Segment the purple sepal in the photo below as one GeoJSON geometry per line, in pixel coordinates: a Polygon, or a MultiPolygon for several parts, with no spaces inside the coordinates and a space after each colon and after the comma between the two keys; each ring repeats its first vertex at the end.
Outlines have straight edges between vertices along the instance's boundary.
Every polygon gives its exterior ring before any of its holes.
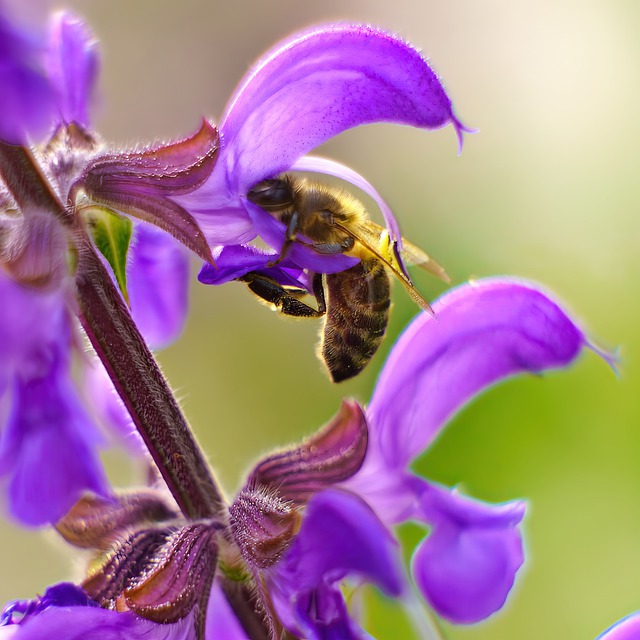
{"type": "Polygon", "coordinates": [[[502,607],[514,583],[515,577],[524,560],[522,538],[518,526],[525,514],[525,504],[519,500],[499,505],[491,505],[462,496],[455,490],[450,490],[422,482],[423,490],[420,500],[420,516],[430,527],[430,533],[414,554],[412,561],[412,572],[420,591],[439,615],[457,624],[471,624],[484,619],[502,607]]]}
{"type": "Polygon", "coordinates": [[[578,355],[585,344],[585,338],[581,330],[559,305],[534,285],[513,279],[487,279],[457,287],[434,304],[436,319],[425,313],[420,314],[404,332],[394,347],[380,375],[367,414],[370,427],[370,449],[365,464],[380,464],[389,469],[405,469],[410,462],[430,445],[450,417],[475,395],[504,378],[523,372],[539,373],[545,370],[569,365],[578,355]]]}
{"type": "Polygon", "coordinates": [[[275,608],[285,627],[293,633],[312,640],[325,640],[329,638],[361,638],[366,637],[349,615],[337,584],[346,577],[373,582],[390,595],[399,596],[403,589],[402,571],[397,545],[391,535],[367,504],[355,495],[337,490],[326,490],[314,496],[308,503],[299,533],[283,559],[271,569],[268,580],[275,608]]]}
{"type": "Polygon", "coordinates": [[[50,81],[58,91],[60,119],[67,124],[74,122],[86,128],[90,123],[89,113],[90,99],[93,91],[99,68],[99,60],[97,42],[87,24],[79,18],[68,12],[59,12],[52,21],[49,46],[45,61],[50,81]]]}
{"type": "Polygon", "coordinates": [[[368,434],[366,420],[362,409],[357,402],[344,400],[336,416],[329,423],[300,445],[271,455],[260,461],[250,473],[246,484],[247,488],[264,487],[286,501],[298,506],[306,504],[313,495],[354,475],[361,466],[367,449],[368,434]]]}
{"type": "Polygon", "coordinates": [[[352,127],[373,122],[394,122],[432,129],[452,123],[459,134],[463,129],[453,115],[450,101],[437,77],[422,56],[413,48],[398,38],[369,26],[341,24],[320,26],[282,43],[264,56],[245,77],[228,106],[220,125],[224,146],[224,173],[231,192],[243,193],[262,180],[288,170],[296,160],[332,137],[352,127]]]}
{"type": "Polygon", "coordinates": [[[212,262],[211,250],[198,224],[191,214],[175,200],[176,196],[188,194],[202,185],[209,176],[217,160],[219,137],[215,127],[205,120],[200,129],[193,135],[185,140],[139,151],[97,157],[74,185],[72,197],[82,189],[93,201],[141,219],[165,230],[207,262],[212,262]]]}
{"type": "Polygon", "coordinates": [[[278,254],[265,252],[250,245],[231,245],[222,248],[219,252],[214,253],[215,266],[208,264],[203,265],[197,279],[203,284],[216,285],[222,284],[243,276],[250,272],[259,272],[275,280],[282,285],[291,287],[306,288],[305,280],[303,276],[302,269],[293,265],[289,266],[289,260],[283,261],[280,265],[269,268],[268,264],[277,260],[278,254]]]}
{"type": "Polygon", "coordinates": [[[621,619],[598,636],[596,640],[637,640],[640,636],[640,612],[636,612],[621,619]]]}
{"type": "Polygon", "coordinates": [[[57,111],[58,95],[46,76],[44,68],[44,52],[40,44],[40,37],[35,31],[31,33],[12,23],[4,5],[0,5],[0,87],[2,87],[2,108],[0,112],[0,139],[11,144],[22,144],[39,139],[51,126],[57,111]]]}
{"type": "Polygon", "coordinates": [[[144,224],[138,224],[135,230],[130,253],[130,261],[127,267],[127,285],[132,315],[145,339],[152,348],[163,348],[177,339],[183,329],[188,309],[189,261],[187,252],[172,236],[154,227],[144,224]]]}

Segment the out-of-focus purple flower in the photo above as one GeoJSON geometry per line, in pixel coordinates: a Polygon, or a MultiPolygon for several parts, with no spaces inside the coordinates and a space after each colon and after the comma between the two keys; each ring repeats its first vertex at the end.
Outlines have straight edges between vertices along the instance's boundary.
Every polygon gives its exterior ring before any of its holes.
{"type": "Polygon", "coordinates": [[[25,524],[33,526],[54,522],[64,515],[86,489],[101,494],[107,493],[107,485],[95,450],[101,441],[71,379],[71,351],[72,331],[71,318],[60,291],[45,292],[24,287],[0,275],[0,425],[0,474],[8,483],[9,508],[13,516],[25,524]]]}
{"type": "MultiPolygon", "coordinates": [[[[247,199],[247,191],[262,181],[291,170],[320,172],[342,178],[372,195],[381,207],[392,237],[398,240],[400,233],[391,211],[370,184],[352,170],[333,162],[304,155],[351,127],[377,122],[390,122],[431,129],[453,124],[460,141],[465,128],[453,114],[451,103],[435,73],[415,49],[398,38],[372,27],[344,24],[321,26],[287,40],[261,58],[241,82],[230,102],[220,123],[221,146],[218,161],[210,177],[202,187],[178,199],[196,219],[213,245],[241,245],[259,235],[279,253],[284,239],[285,226],[247,199]]],[[[323,256],[302,246],[294,246],[290,259],[299,266],[325,272],[345,269],[349,265],[341,255],[323,256]]]]}
{"type": "Polygon", "coordinates": [[[95,42],[85,23],[65,11],[54,15],[50,30],[50,41],[45,45],[44,30],[37,20],[41,12],[34,2],[27,0],[26,5],[31,5],[30,23],[17,22],[7,3],[0,3],[0,82],[3,89],[3,108],[0,117],[0,139],[11,144],[35,143],[61,122],[68,124],[75,122],[84,127],[89,126],[88,103],[97,73],[98,60],[95,42]]]}
{"type": "Polygon", "coordinates": [[[635,612],[618,621],[598,636],[597,640],[637,640],[640,636],[640,612],[635,612]]]}
{"type": "Polygon", "coordinates": [[[53,17],[50,29],[50,41],[45,61],[49,81],[57,89],[58,101],[57,106],[59,114],[58,121],[67,124],[76,123],[84,128],[88,128],[90,124],[89,108],[99,68],[98,44],[86,23],[77,17],[67,12],[60,12],[53,17]]]}
{"type": "Polygon", "coordinates": [[[189,259],[186,249],[167,233],[150,225],[140,224],[136,228],[130,252],[130,260],[127,266],[127,283],[131,312],[138,327],[152,348],[161,349],[175,341],[183,330],[188,308],[189,259]]]}
{"type": "MultiPolygon", "coordinates": [[[[0,221],[17,226],[10,244],[0,250],[6,271],[21,282],[38,286],[21,286],[0,273],[0,473],[7,479],[10,512],[25,524],[40,525],[56,521],[73,505],[85,489],[103,495],[108,487],[95,449],[102,441],[94,423],[95,413],[131,424],[107,380],[108,394],[99,395],[103,386],[90,390],[92,417],[86,412],[71,378],[71,355],[75,329],[67,303],[67,237],[55,219],[45,211],[17,210],[10,198],[0,198],[0,207],[12,210],[6,217],[0,212],[0,221]]],[[[0,115],[0,139],[22,142],[46,131],[33,126],[29,109],[37,110],[55,134],[35,151],[60,200],[67,203],[70,187],[102,146],[89,129],[90,100],[97,73],[98,57],[95,39],[85,23],[67,12],[56,14],[51,21],[48,47],[32,46],[26,35],[11,25],[0,10],[0,30],[9,35],[0,42],[1,72],[23,63],[32,75],[24,76],[37,87],[44,83],[53,98],[51,103],[23,92],[23,87],[12,75],[2,86],[10,98],[13,91],[34,102],[14,111],[10,100],[0,115]],[[17,133],[15,138],[3,138],[5,125],[17,133]],[[24,116],[22,123],[1,119],[24,116]]],[[[136,227],[127,271],[132,312],[141,330],[154,346],[163,347],[175,339],[182,329],[187,310],[188,261],[186,249],[164,231],[141,224],[136,227]]]]}
{"type": "Polygon", "coordinates": [[[8,3],[4,0],[0,5],[0,84],[3,94],[3,105],[0,114],[0,140],[13,144],[19,144],[41,137],[51,125],[56,113],[58,96],[55,88],[46,74],[44,60],[45,54],[39,30],[32,25],[17,24],[8,10],[8,3]]]}

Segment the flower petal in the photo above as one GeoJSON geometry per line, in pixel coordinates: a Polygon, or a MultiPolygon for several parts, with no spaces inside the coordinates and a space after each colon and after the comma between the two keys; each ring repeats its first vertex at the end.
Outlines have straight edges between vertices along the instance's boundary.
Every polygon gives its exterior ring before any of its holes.
{"type": "Polygon", "coordinates": [[[566,366],[575,359],[586,342],[583,333],[559,305],[534,285],[510,279],[489,279],[459,286],[434,304],[436,319],[425,313],[420,314],[402,335],[393,349],[378,380],[367,414],[370,428],[370,447],[363,468],[380,466],[402,470],[429,445],[452,414],[479,392],[501,379],[522,372],[538,373],[548,369],[566,366]]]}
{"type": "Polygon", "coordinates": [[[99,63],[97,42],[86,22],[68,12],[60,12],[52,19],[49,48],[46,57],[46,62],[49,78],[59,95],[59,105],[61,119],[68,124],[74,122],[86,128],[90,123],[89,112],[90,99],[98,73],[99,63]]]}
{"type": "Polygon", "coordinates": [[[398,249],[402,250],[402,239],[399,227],[396,219],[390,208],[377,191],[365,178],[347,166],[329,159],[311,156],[305,156],[294,163],[290,170],[319,173],[336,177],[346,181],[357,187],[372,198],[379,207],[382,213],[391,238],[398,242],[398,249]]]}
{"type": "MultiPolygon", "coordinates": [[[[49,637],[58,640],[133,640],[196,640],[194,613],[174,624],[158,624],[140,618],[129,612],[117,612],[99,608],[80,588],[68,583],[61,583],[48,588],[44,595],[36,601],[10,603],[5,609],[0,620],[0,639],[14,638],[18,640],[42,640],[49,637]],[[22,615],[26,616],[21,620],[11,620],[22,615]]],[[[231,610],[219,586],[214,584],[207,609],[206,638],[212,640],[247,640],[247,636],[231,610]]]]}
{"type": "Polygon", "coordinates": [[[340,592],[335,583],[350,575],[374,582],[389,594],[397,596],[402,592],[403,581],[397,546],[391,535],[364,501],[350,493],[328,489],[314,496],[308,504],[299,533],[282,561],[275,566],[269,578],[270,589],[276,609],[283,623],[290,631],[311,639],[335,637],[354,638],[362,637],[354,622],[350,620],[340,592]],[[339,629],[344,635],[336,634],[339,629]]]}
{"type": "Polygon", "coordinates": [[[245,77],[223,116],[220,129],[224,138],[224,167],[232,193],[243,193],[260,181],[286,171],[296,160],[332,137],[349,128],[373,122],[394,122],[432,129],[452,123],[458,132],[462,128],[453,115],[450,101],[436,75],[416,50],[398,38],[368,26],[356,25],[325,25],[296,36],[265,55],[245,77]]]}
{"type": "Polygon", "coordinates": [[[616,623],[603,632],[596,640],[637,640],[640,636],[640,612],[636,612],[627,616],[616,623]]]}
{"type": "Polygon", "coordinates": [[[416,551],[412,561],[412,571],[419,589],[435,610],[442,616],[455,623],[468,624],[482,620],[502,607],[514,583],[516,573],[522,565],[524,559],[521,535],[518,526],[524,514],[525,506],[523,502],[512,502],[495,506],[469,499],[453,491],[424,483],[424,491],[421,502],[422,517],[432,527],[429,535],[416,551]]]}
{"type": "Polygon", "coordinates": [[[68,511],[84,491],[89,490],[105,496],[108,492],[108,485],[95,450],[101,439],[80,403],[73,385],[62,370],[54,370],[51,374],[41,379],[17,382],[12,391],[12,408],[0,442],[0,473],[9,477],[9,503],[12,514],[25,525],[37,526],[57,521],[68,511]]]}
{"type": "Polygon", "coordinates": [[[177,339],[184,326],[188,309],[189,259],[183,247],[170,235],[149,225],[139,224],[136,228],[133,245],[130,253],[131,259],[127,269],[127,284],[132,315],[144,337],[153,348],[163,348],[177,339]]]}
{"type": "Polygon", "coordinates": [[[240,278],[248,273],[257,271],[275,280],[282,285],[293,287],[306,288],[306,286],[299,278],[303,277],[302,269],[293,265],[289,266],[290,261],[286,260],[276,267],[269,267],[268,264],[276,261],[279,255],[275,253],[268,253],[250,245],[232,245],[221,248],[219,252],[214,252],[215,265],[204,264],[198,276],[198,280],[204,284],[215,285],[223,284],[232,280],[240,278]]]}
{"type": "Polygon", "coordinates": [[[206,629],[205,637],[209,640],[248,640],[248,637],[232,610],[219,585],[215,581],[211,591],[207,612],[206,629]]]}
{"type": "Polygon", "coordinates": [[[107,484],[95,450],[101,439],[83,407],[70,376],[71,328],[63,294],[60,290],[43,292],[18,285],[0,275],[0,394],[4,394],[0,416],[0,473],[8,478],[10,510],[27,525],[38,525],[57,520],[70,508],[84,490],[90,489],[98,493],[106,493],[107,484]]]}
{"type": "Polygon", "coordinates": [[[0,112],[0,140],[13,144],[23,144],[29,141],[35,141],[46,132],[53,122],[57,109],[58,96],[45,74],[43,66],[43,52],[38,34],[12,24],[4,3],[0,8],[0,85],[2,89],[2,108],[0,112]]]}
{"type": "Polygon", "coordinates": [[[97,359],[85,367],[83,383],[86,395],[91,401],[93,413],[101,423],[106,426],[106,430],[112,432],[118,445],[124,445],[130,454],[139,458],[143,458],[148,455],[148,450],[141,436],[137,430],[122,400],[118,394],[106,370],[101,362],[97,359]]]}
{"type": "Polygon", "coordinates": [[[0,627],[0,633],[8,632],[6,636],[0,635],[0,638],[9,637],[15,640],[42,640],[46,638],[53,638],[60,640],[133,640],[195,640],[193,614],[174,624],[158,624],[138,617],[130,612],[123,613],[95,607],[83,606],[67,606],[63,607],[49,607],[38,615],[30,617],[23,623],[17,626],[0,627]]]}

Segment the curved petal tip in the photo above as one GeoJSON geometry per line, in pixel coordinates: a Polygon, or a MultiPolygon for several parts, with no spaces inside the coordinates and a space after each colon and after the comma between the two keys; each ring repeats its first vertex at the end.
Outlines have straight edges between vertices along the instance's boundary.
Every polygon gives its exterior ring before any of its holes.
{"type": "Polygon", "coordinates": [[[455,130],[458,142],[458,157],[462,154],[464,143],[464,134],[476,134],[480,132],[480,129],[467,127],[454,115],[452,114],[451,122],[455,130]]]}

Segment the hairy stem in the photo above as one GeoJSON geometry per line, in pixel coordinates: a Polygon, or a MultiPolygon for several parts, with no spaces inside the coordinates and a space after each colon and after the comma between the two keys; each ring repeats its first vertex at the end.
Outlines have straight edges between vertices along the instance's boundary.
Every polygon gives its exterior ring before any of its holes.
{"type": "Polygon", "coordinates": [[[31,151],[26,147],[11,145],[0,142],[0,176],[24,215],[28,215],[30,210],[39,209],[50,212],[67,226],[73,225],[73,215],[62,205],[45,176],[44,176],[31,151]]]}
{"type": "Polygon", "coordinates": [[[76,279],[80,309],[79,318],[94,348],[101,359],[169,488],[186,518],[191,520],[202,518],[222,518],[226,512],[226,505],[219,491],[206,461],[166,381],[131,317],[112,280],[84,233],[79,243],[78,268],[76,279]]]}
{"type": "Polygon", "coordinates": [[[270,640],[270,633],[263,617],[257,612],[250,593],[246,586],[232,581],[224,577],[221,582],[221,588],[232,610],[237,618],[240,622],[245,632],[251,640],[270,640]]]}

